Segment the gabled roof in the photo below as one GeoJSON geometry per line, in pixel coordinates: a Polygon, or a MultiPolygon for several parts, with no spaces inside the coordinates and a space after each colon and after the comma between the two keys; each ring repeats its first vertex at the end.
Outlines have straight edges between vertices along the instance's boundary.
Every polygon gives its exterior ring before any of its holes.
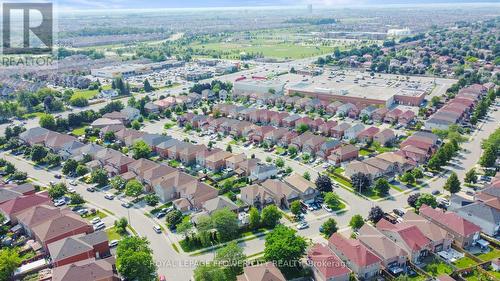
{"type": "Polygon", "coordinates": [[[314,183],[295,173],[291,175],[285,178],[284,177],[284,182],[291,186],[293,188],[303,193],[309,190],[310,189],[316,190],[316,187],[314,183]]]}
{"type": "Polygon", "coordinates": [[[104,259],[98,260],[90,259],[83,261],[74,263],[59,267],[54,268],[52,272],[52,281],[78,281],[101,280],[120,280],[114,273],[113,269],[114,259],[104,259]],[[114,277],[116,279],[110,279],[114,277]]]}
{"type": "Polygon", "coordinates": [[[268,263],[245,267],[243,268],[244,274],[237,276],[237,281],[284,281],[286,280],[284,276],[276,266],[272,262],[268,262],[268,263]]]}
{"type": "Polygon", "coordinates": [[[16,214],[23,211],[35,206],[45,204],[51,204],[50,199],[47,192],[38,193],[24,196],[18,197],[9,201],[3,202],[5,203],[0,204],[0,208],[5,214],[10,215],[16,214]]]}
{"type": "Polygon", "coordinates": [[[81,234],[65,238],[61,240],[51,243],[47,245],[52,261],[56,262],[61,260],[81,254],[93,250],[96,245],[107,242],[108,240],[106,232],[102,231],[99,231],[88,234],[81,234]]]}
{"type": "Polygon", "coordinates": [[[225,208],[227,208],[232,211],[237,210],[238,206],[226,197],[224,196],[217,196],[217,197],[206,201],[203,205],[203,209],[205,209],[208,213],[225,208]]]}
{"type": "Polygon", "coordinates": [[[338,233],[334,233],[329,239],[329,244],[330,248],[334,247],[340,252],[351,262],[359,266],[360,267],[364,267],[381,262],[381,259],[374,254],[370,251],[362,244],[358,240],[350,239],[344,237],[338,233]]]}
{"type": "Polygon", "coordinates": [[[409,249],[417,251],[424,249],[431,241],[414,225],[405,223],[401,223],[393,224],[384,218],[376,224],[377,229],[384,231],[388,231],[396,233],[400,236],[404,243],[409,249]]]}
{"type": "Polygon", "coordinates": [[[73,233],[73,231],[85,226],[90,226],[88,222],[75,213],[71,212],[49,221],[47,221],[32,228],[33,233],[43,242],[58,236],[65,233],[73,233]]]}
{"type": "Polygon", "coordinates": [[[312,261],[313,266],[322,274],[325,280],[330,280],[335,277],[342,276],[350,274],[351,270],[342,262],[338,256],[327,247],[321,244],[316,244],[308,251],[307,255],[309,260],[312,261]]]}
{"type": "Polygon", "coordinates": [[[493,224],[498,224],[500,221],[500,210],[490,205],[497,205],[499,198],[494,198],[488,200],[484,202],[478,202],[464,206],[458,209],[453,210],[463,218],[473,221],[479,220],[483,220],[493,224]],[[493,200],[496,204],[488,204],[493,200]]]}
{"type": "Polygon", "coordinates": [[[365,245],[369,248],[382,259],[387,260],[394,258],[397,258],[401,256],[407,256],[407,252],[405,251],[392,241],[386,236],[380,232],[374,227],[368,224],[364,224],[359,230],[359,234],[357,238],[359,240],[365,245]]]}
{"type": "Polygon", "coordinates": [[[445,212],[438,210],[432,208],[426,205],[422,205],[420,209],[420,214],[426,217],[428,217],[444,226],[453,231],[459,234],[464,236],[468,236],[475,233],[481,231],[480,227],[465,219],[452,212],[445,212]]]}
{"type": "Polygon", "coordinates": [[[414,225],[429,239],[433,241],[438,241],[449,237],[447,231],[441,228],[435,224],[426,219],[421,216],[410,210],[404,214],[403,219],[408,224],[414,225]]]}
{"type": "Polygon", "coordinates": [[[37,225],[49,220],[53,219],[67,213],[72,211],[66,208],[61,209],[50,205],[40,205],[28,209],[17,215],[18,221],[23,224],[30,228],[32,228],[37,225]]]}

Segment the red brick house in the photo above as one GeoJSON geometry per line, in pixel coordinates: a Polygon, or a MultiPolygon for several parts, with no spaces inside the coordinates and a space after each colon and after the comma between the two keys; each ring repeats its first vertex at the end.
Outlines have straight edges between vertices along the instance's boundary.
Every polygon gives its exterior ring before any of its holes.
{"type": "Polygon", "coordinates": [[[105,231],[98,231],[85,235],[86,234],[81,234],[65,238],[55,242],[48,244],[48,251],[50,255],[53,267],[57,267],[93,258],[98,259],[105,258],[110,256],[110,250],[107,235],[105,231]]]}
{"type": "Polygon", "coordinates": [[[384,118],[384,122],[388,123],[393,124],[397,122],[398,122],[399,117],[403,114],[402,110],[396,108],[388,112],[387,113],[384,118]]]}
{"type": "Polygon", "coordinates": [[[338,122],[333,120],[326,122],[318,126],[318,130],[322,135],[326,136],[330,136],[333,128],[336,126],[337,126],[338,122]]]}
{"type": "Polygon", "coordinates": [[[355,159],[359,156],[359,148],[353,145],[349,144],[349,145],[342,146],[334,150],[328,158],[329,162],[331,162],[335,164],[337,164],[355,159]]]}
{"type": "Polygon", "coordinates": [[[47,192],[42,192],[33,194],[20,196],[18,197],[0,204],[0,212],[6,217],[4,218],[10,219],[12,223],[17,223],[17,215],[26,210],[36,206],[43,205],[53,205],[49,197],[47,192]]]}
{"type": "Polygon", "coordinates": [[[362,131],[357,137],[360,142],[368,143],[372,141],[373,141],[374,136],[381,130],[379,128],[375,127],[372,126],[362,131]]]}
{"type": "Polygon", "coordinates": [[[332,280],[339,281],[348,281],[350,276],[351,271],[340,259],[331,249],[324,245],[320,244],[316,244],[311,247],[307,253],[307,257],[308,263],[311,267],[314,275],[314,280],[321,281],[328,281],[332,280]]]}

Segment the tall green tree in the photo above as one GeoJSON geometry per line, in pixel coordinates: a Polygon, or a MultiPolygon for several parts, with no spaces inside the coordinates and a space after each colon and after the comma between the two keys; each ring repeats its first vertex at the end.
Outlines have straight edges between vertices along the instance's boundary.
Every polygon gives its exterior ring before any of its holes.
{"type": "Polygon", "coordinates": [[[140,140],[134,143],[132,148],[133,152],[133,156],[135,159],[148,158],[152,151],[151,149],[144,141],[140,140]]]}
{"type": "Polygon", "coordinates": [[[388,194],[388,192],[390,188],[388,181],[384,178],[379,178],[375,183],[374,188],[379,194],[384,195],[388,194]]]}
{"type": "Polygon", "coordinates": [[[282,216],[282,214],[275,205],[268,205],[262,210],[261,217],[261,221],[264,226],[271,228],[275,227],[278,223],[282,216]]]}
{"type": "Polygon", "coordinates": [[[297,217],[302,213],[302,209],[300,201],[296,200],[290,204],[290,211],[297,217]]]}
{"type": "Polygon", "coordinates": [[[448,179],[447,180],[443,188],[453,194],[459,192],[461,188],[461,185],[457,175],[455,172],[452,172],[448,179]]]}
{"type": "Polygon", "coordinates": [[[10,280],[16,268],[20,266],[22,261],[18,253],[15,249],[5,248],[1,250],[0,251],[0,280],[10,280]]]}
{"type": "Polygon", "coordinates": [[[256,229],[260,226],[261,220],[260,214],[258,210],[254,207],[251,207],[249,213],[249,225],[251,229],[256,229]]]}
{"type": "Polygon", "coordinates": [[[198,265],[196,269],[194,271],[194,280],[197,281],[229,281],[233,279],[231,279],[227,278],[226,273],[222,267],[216,264],[209,262],[211,263],[205,263],[198,265]]]}
{"type": "Polygon", "coordinates": [[[66,175],[71,174],[72,174],[76,173],[76,169],[78,165],[78,163],[77,161],[72,159],[68,159],[64,164],[62,169],[62,173],[66,175]]]}
{"type": "Polygon", "coordinates": [[[125,186],[125,194],[128,196],[137,197],[142,194],[143,190],[143,187],[141,183],[135,179],[130,179],[125,186]]]}
{"type": "Polygon", "coordinates": [[[349,225],[353,230],[357,230],[361,228],[364,224],[364,220],[362,216],[358,214],[352,216],[350,222],[349,221],[349,225]]]}
{"type": "Polygon", "coordinates": [[[469,170],[465,175],[464,181],[467,183],[472,184],[477,182],[477,174],[475,169],[473,168],[469,170]]]}
{"type": "Polygon", "coordinates": [[[267,261],[272,261],[282,266],[297,264],[300,259],[304,256],[307,245],[307,243],[303,237],[296,235],[296,231],[283,225],[277,225],[266,237],[264,253],[264,259],[267,261]]]}
{"type": "Polygon", "coordinates": [[[243,266],[246,260],[246,256],[243,252],[243,248],[239,246],[235,241],[230,242],[224,247],[220,249],[216,252],[215,261],[220,264],[224,265],[224,271],[226,272],[226,276],[231,280],[235,280],[237,275],[243,274],[243,266]]]}
{"type": "Polygon", "coordinates": [[[54,117],[50,114],[42,114],[39,119],[39,123],[40,127],[47,128],[45,129],[54,130],[56,127],[56,123],[54,117]]]}
{"type": "Polygon", "coordinates": [[[232,240],[238,237],[239,234],[238,219],[236,214],[228,209],[229,208],[225,208],[220,210],[215,211],[211,216],[212,221],[215,229],[217,230],[217,234],[220,240],[220,241],[224,242],[232,240]]]}
{"type": "Polygon", "coordinates": [[[321,233],[326,236],[325,237],[329,238],[332,234],[337,232],[338,230],[337,222],[332,218],[329,218],[323,223],[321,229],[321,233]]]}

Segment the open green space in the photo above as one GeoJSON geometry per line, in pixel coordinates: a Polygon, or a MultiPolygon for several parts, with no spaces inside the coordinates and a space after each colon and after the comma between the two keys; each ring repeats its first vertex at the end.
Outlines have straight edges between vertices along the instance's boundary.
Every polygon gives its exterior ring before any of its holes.
{"type": "Polygon", "coordinates": [[[85,130],[87,126],[82,126],[84,127],[77,128],[72,131],[72,134],[76,136],[83,136],[85,134],[85,130]]]}
{"type": "Polygon", "coordinates": [[[496,258],[500,258],[500,250],[492,247],[490,245],[490,250],[489,252],[477,255],[476,256],[480,259],[484,261],[488,261],[492,260],[496,258]]]}
{"type": "Polygon", "coordinates": [[[108,215],[103,212],[98,210],[95,212],[97,213],[91,214],[84,216],[84,218],[90,221],[91,220],[97,217],[99,217],[101,219],[106,218],[104,217],[108,217],[106,216],[108,215]]]}
{"type": "Polygon", "coordinates": [[[449,274],[453,272],[453,268],[449,265],[443,261],[438,259],[439,258],[434,258],[424,266],[423,270],[427,273],[435,277],[444,274],[449,274]]]}
{"type": "Polygon", "coordinates": [[[473,266],[477,264],[475,261],[470,258],[466,256],[454,262],[453,264],[459,269],[467,268],[473,266]]]}
{"type": "MultiPolygon", "coordinates": [[[[73,100],[79,98],[91,99],[95,97],[99,92],[99,90],[97,89],[95,90],[75,90],[72,96],[71,95],[71,100],[73,100]]],[[[103,91],[104,90],[108,90],[111,89],[111,85],[104,85],[106,86],[102,86],[103,91]]]]}
{"type": "Polygon", "coordinates": [[[120,240],[125,237],[128,236],[128,233],[124,235],[120,234],[114,226],[106,230],[106,234],[108,235],[108,239],[109,241],[116,240],[120,240]]]}

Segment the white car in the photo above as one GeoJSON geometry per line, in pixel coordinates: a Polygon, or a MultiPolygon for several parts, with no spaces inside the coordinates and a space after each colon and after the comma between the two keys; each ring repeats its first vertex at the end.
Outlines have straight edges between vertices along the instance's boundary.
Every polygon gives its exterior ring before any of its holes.
{"type": "Polygon", "coordinates": [[[159,234],[163,232],[162,231],[161,229],[158,225],[154,225],[156,226],[153,226],[154,231],[159,234]]]}
{"type": "Polygon", "coordinates": [[[324,203],[323,208],[328,212],[332,212],[333,211],[330,207],[325,204],[324,203]]]}
{"type": "Polygon", "coordinates": [[[99,223],[94,224],[94,231],[100,230],[105,228],[105,224],[103,222],[99,222],[99,223]]]}
{"type": "Polygon", "coordinates": [[[104,195],[104,198],[109,200],[113,200],[115,196],[113,194],[107,193],[104,195]]]}
{"type": "Polygon", "coordinates": [[[297,229],[300,230],[308,228],[309,226],[307,222],[302,222],[304,223],[301,223],[297,225],[297,229]]]}
{"type": "Polygon", "coordinates": [[[117,240],[113,240],[109,242],[109,247],[112,248],[117,246],[119,241],[117,240]]]}
{"type": "Polygon", "coordinates": [[[71,180],[69,183],[70,185],[74,186],[78,185],[77,184],[75,180],[71,180]]]}
{"type": "Polygon", "coordinates": [[[56,201],[55,200],[54,205],[55,207],[59,207],[65,205],[66,203],[67,202],[63,199],[60,199],[56,201]]]}
{"type": "Polygon", "coordinates": [[[69,193],[76,193],[76,190],[74,188],[70,187],[68,187],[67,190],[69,193]]]}
{"type": "Polygon", "coordinates": [[[94,217],[96,218],[93,218],[90,222],[95,225],[96,224],[102,221],[101,220],[99,217],[94,217]]]}

